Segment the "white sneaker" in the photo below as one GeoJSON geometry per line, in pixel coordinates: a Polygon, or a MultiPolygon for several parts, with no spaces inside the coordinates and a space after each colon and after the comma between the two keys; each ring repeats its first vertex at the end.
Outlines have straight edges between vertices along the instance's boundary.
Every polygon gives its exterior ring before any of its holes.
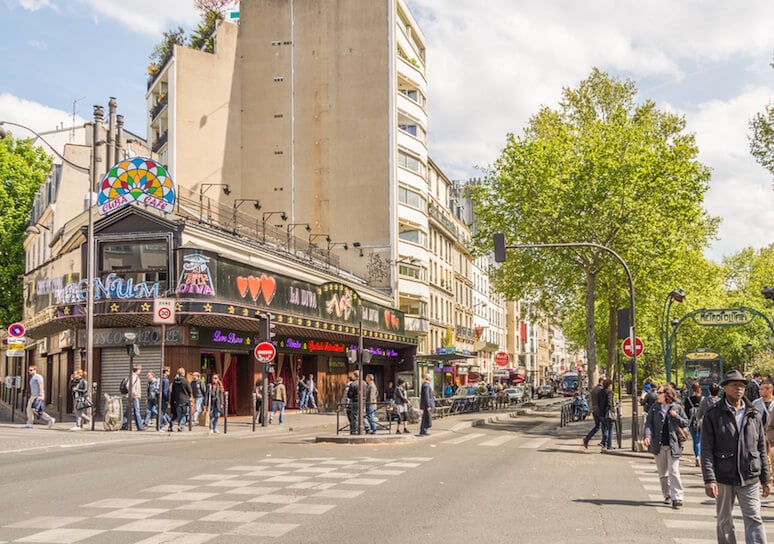
{"type": "Polygon", "coordinates": [[[219,434],[219,430],[218,429],[214,429],[214,430],[213,432],[217,434],[218,432],[219,434]]]}
{"type": "Polygon", "coordinates": [[[81,428],[77,426],[75,426],[69,429],[71,431],[81,431],[81,428]]]}
{"type": "Polygon", "coordinates": [[[54,418],[50,418],[48,422],[48,428],[52,428],[55,423],[55,419],[54,418]]]}
{"type": "Polygon", "coordinates": [[[214,431],[210,429],[209,432],[209,434],[214,434],[215,431],[214,431]]]}
{"type": "Polygon", "coordinates": [[[26,424],[21,427],[24,429],[32,429],[33,427],[33,425],[31,424],[26,424]]]}

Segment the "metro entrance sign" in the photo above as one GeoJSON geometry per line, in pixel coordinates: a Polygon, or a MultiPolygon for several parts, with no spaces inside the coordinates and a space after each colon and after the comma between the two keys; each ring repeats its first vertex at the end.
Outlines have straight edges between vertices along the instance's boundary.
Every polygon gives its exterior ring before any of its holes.
{"type": "Polygon", "coordinates": [[[639,357],[643,352],[644,348],[644,344],[640,338],[635,338],[635,354],[632,353],[631,338],[629,337],[624,340],[622,346],[622,351],[625,356],[630,357],[634,355],[639,357]]]}
{"type": "Polygon", "coordinates": [[[276,356],[276,349],[274,345],[270,342],[261,342],[257,344],[254,350],[254,354],[257,360],[262,363],[268,363],[274,360],[276,356]]]}

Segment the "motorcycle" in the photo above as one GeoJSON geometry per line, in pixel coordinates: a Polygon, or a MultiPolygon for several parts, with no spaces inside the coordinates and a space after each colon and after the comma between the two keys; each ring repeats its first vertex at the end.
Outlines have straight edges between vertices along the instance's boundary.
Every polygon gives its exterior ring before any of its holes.
{"type": "Polygon", "coordinates": [[[585,394],[579,392],[574,395],[574,398],[572,404],[572,421],[580,421],[585,419],[589,415],[590,411],[586,396],[585,394]]]}

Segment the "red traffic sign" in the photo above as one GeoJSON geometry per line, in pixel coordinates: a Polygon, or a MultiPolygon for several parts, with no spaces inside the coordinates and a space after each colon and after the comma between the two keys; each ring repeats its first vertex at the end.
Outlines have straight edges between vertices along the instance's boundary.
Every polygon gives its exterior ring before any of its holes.
{"type": "Polygon", "coordinates": [[[630,357],[635,356],[633,355],[640,356],[643,352],[644,348],[644,344],[640,338],[635,338],[635,353],[632,352],[631,340],[630,336],[623,341],[622,347],[622,351],[625,356],[630,357]]]}
{"type": "Polygon", "coordinates": [[[153,322],[156,324],[176,324],[175,311],[175,299],[169,298],[158,298],[154,300],[154,310],[153,322]]]}
{"type": "Polygon", "coordinates": [[[254,355],[258,361],[264,363],[268,363],[274,360],[276,356],[276,348],[272,343],[264,341],[256,345],[254,349],[254,355]]]}
{"type": "Polygon", "coordinates": [[[8,334],[12,337],[24,337],[26,330],[23,324],[19,323],[12,323],[8,328],[8,334]]]}
{"type": "Polygon", "coordinates": [[[509,364],[510,360],[509,354],[504,351],[497,351],[494,356],[494,361],[496,365],[501,367],[505,367],[509,364]]]}

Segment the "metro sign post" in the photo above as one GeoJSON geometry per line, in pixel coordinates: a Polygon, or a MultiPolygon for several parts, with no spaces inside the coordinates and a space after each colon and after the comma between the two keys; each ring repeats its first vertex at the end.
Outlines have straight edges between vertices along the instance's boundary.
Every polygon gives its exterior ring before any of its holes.
{"type": "Polygon", "coordinates": [[[625,356],[630,357],[635,356],[639,357],[643,353],[644,347],[643,341],[639,337],[635,338],[634,349],[634,354],[632,351],[632,346],[631,337],[624,339],[622,346],[622,351],[625,356]]]}

